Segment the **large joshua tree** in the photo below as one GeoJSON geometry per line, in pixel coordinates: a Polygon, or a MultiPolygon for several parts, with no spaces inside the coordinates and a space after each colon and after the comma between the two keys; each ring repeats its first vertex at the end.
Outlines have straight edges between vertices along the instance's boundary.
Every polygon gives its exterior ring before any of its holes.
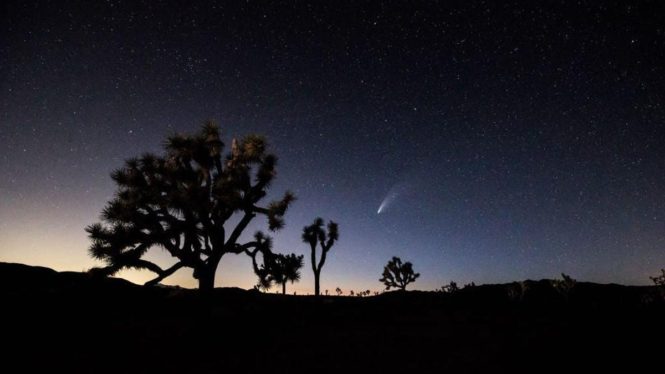
{"type": "Polygon", "coordinates": [[[320,293],[320,276],[321,270],[326,260],[327,253],[339,238],[338,227],[337,223],[330,221],[327,225],[327,231],[323,228],[324,222],[322,218],[316,218],[312,225],[304,227],[302,237],[303,241],[309,244],[311,248],[311,262],[315,280],[315,294],[317,297],[320,293]],[[316,260],[316,252],[317,242],[321,248],[321,252],[318,264],[316,260]]]}
{"type": "Polygon", "coordinates": [[[282,199],[263,206],[259,205],[276,173],[276,157],[267,152],[264,138],[252,134],[239,141],[233,140],[230,152],[224,158],[222,152],[223,146],[217,126],[208,121],[197,135],[173,135],[165,141],[165,156],[149,154],[127,160],[124,166],[111,174],[118,187],[115,197],[108,202],[102,213],[102,222],[86,227],[92,242],[89,252],[92,256],[106,263],[106,267],[96,270],[108,276],[124,268],[145,269],[155,273],[155,278],[145,284],[155,284],[184,267],[192,268],[201,290],[213,289],[216,270],[221,258],[227,253],[252,255],[270,252],[270,238],[259,232],[252,241],[239,243],[240,236],[257,214],[267,217],[269,230],[274,231],[284,227],[283,215],[295,197],[287,191],[282,199]],[[177,260],[170,267],[164,268],[143,258],[147,251],[154,247],[162,248],[177,260]]]}

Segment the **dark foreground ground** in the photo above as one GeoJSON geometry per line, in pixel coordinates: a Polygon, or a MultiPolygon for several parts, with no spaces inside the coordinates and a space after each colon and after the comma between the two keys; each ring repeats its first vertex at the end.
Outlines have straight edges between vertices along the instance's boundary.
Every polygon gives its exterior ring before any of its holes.
{"type": "Polygon", "coordinates": [[[654,287],[634,287],[578,283],[569,291],[558,289],[549,281],[526,282],[468,288],[453,294],[426,292],[389,293],[368,298],[290,296],[270,295],[236,289],[218,289],[208,297],[203,297],[195,291],[140,287],[119,279],[94,279],[85,274],[0,263],[0,319],[2,326],[2,372],[117,373],[336,373],[557,372],[561,373],[602,372],[659,373],[665,366],[665,304],[662,291],[654,287]]]}

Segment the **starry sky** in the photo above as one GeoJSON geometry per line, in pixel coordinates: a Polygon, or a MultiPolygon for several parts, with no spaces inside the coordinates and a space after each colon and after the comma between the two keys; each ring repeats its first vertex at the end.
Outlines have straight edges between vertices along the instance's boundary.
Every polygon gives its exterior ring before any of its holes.
{"type": "MultiPolygon", "coordinates": [[[[99,213],[116,188],[108,175],[126,159],[147,151],[160,152],[163,139],[172,133],[196,131],[205,120],[214,119],[220,125],[225,142],[250,133],[264,134],[280,161],[272,198],[290,189],[299,197],[286,216],[286,228],[275,235],[276,251],[308,254],[309,248],[300,239],[302,227],[318,216],[339,222],[341,235],[322,272],[322,289],[379,290],[382,268],[392,255],[410,261],[421,275],[414,288],[435,289],[451,281],[485,283],[558,277],[562,271],[579,280],[643,285],[665,265],[665,8],[659,1],[454,1],[448,2],[284,1],[200,2],[138,1],[52,2],[8,1],[3,6],[0,63],[0,260],[81,271],[100,264],[88,257],[85,226],[98,221],[99,213]]],[[[223,258],[215,285],[250,288],[257,281],[245,256],[223,258]]],[[[313,278],[307,262],[300,283],[288,286],[289,291],[312,292],[313,278]]],[[[181,270],[164,283],[195,287],[190,270],[181,270]]],[[[149,279],[153,274],[127,271],[120,275],[138,283],[149,279]]],[[[150,258],[166,266],[171,259],[157,248],[150,258]]],[[[247,233],[266,228],[265,222],[257,219],[247,233]]]]}

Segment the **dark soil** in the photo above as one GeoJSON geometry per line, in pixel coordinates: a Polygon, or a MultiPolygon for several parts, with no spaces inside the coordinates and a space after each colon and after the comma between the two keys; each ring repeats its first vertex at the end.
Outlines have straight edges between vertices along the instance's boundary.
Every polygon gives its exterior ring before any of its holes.
{"type": "Polygon", "coordinates": [[[237,289],[217,289],[205,296],[194,290],[158,287],[146,288],[118,279],[95,278],[83,273],[63,272],[17,264],[0,263],[0,310],[2,325],[2,372],[115,373],[427,373],[602,372],[662,372],[665,347],[665,292],[660,288],[578,283],[568,291],[559,289],[547,280],[467,288],[452,294],[433,292],[392,292],[373,297],[338,297],[284,296],[237,289]]]}

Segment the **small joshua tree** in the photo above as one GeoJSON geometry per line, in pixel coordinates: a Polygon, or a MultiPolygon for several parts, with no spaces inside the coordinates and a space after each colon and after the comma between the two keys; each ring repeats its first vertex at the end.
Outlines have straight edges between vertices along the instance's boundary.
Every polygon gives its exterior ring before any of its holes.
{"type": "Polygon", "coordinates": [[[280,254],[276,254],[273,259],[272,268],[270,271],[273,281],[282,286],[282,294],[286,294],[286,285],[289,281],[292,283],[299,281],[301,277],[300,269],[304,266],[303,255],[298,256],[294,254],[286,255],[280,254]]]}
{"type": "Polygon", "coordinates": [[[382,282],[386,285],[386,290],[390,290],[392,288],[397,288],[401,290],[405,290],[408,284],[414,282],[421,275],[414,272],[412,264],[409,262],[402,263],[401,259],[397,257],[393,257],[384,268],[382,278],[378,280],[382,282]]]}
{"type": "Polygon", "coordinates": [[[329,221],[327,228],[327,232],[323,227],[324,221],[320,218],[316,218],[312,225],[304,227],[302,236],[302,240],[310,245],[311,249],[311,263],[314,274],[315,282],[315,295],[320,296],[320,276],[321,270],[326,260],[327,253],[339,238],[338,226],[334,221],[329,221]],[[318,264],[316,260],[316,251],[317,243],[321,248],[321,252],[318,264]]]}
{"type": "Polygon", "coordinates": [[[300,269],[304,266],[303,255],[298,256],[292,253],[288,255],[276,253],[272,253],[272,239],[259,231],[254,236],[255,247],[245,251],[251,257],[254,270],[259,279],[258,284],[254,287],[258,290],[269,290],[274,283],[282,285],[282,293],[286,294],[286,284],[289,280],[292,283],[299,281],[301,277],[300,269]],[[261,265],[258,264],[257,258],[260,253],[263,261],[261,265]]]}
{"type": "Polygon", "coordinates": [[[339,297],[340,296],[343,294],[343,290],[342,292],[341,288],[337,287],[335,291],[339,297]]]}

